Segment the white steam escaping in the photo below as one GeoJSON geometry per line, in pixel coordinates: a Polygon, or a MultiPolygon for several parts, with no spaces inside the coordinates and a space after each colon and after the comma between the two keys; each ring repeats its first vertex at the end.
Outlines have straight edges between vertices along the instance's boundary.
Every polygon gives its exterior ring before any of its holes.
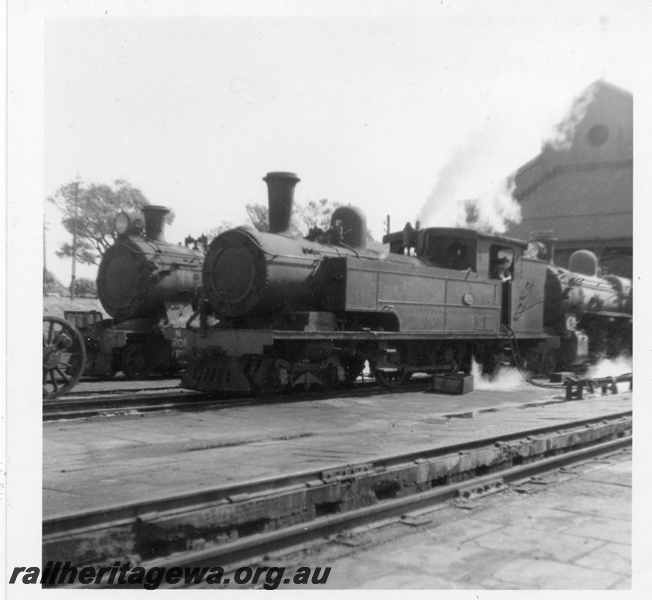
{"type": "Polygon", "coordinates": [[[535,152],[526,149],[525,140],[535,139],[542,151],[561,151],[568,149],[574,137],[577,126],[583,118],[596,90],[595,85],[591,85],[576,98],[569,109],[567,104],[550,108],[543,103],[518,110],[512,105],[508,116],[504,107],[486,116],[486,120],[481,127],[469,132],[464,142],[453,149],[448,158],[438,171],[436,185],[421,208],[419,220],[423,227],[469,227],[489,233],[504,233],[510,224],[516,224],[521,222],[520,205],[513,195],[515,188],[513,171],[535,157],[535,152]]]}
{"type": "MultiPolygon", "coordinates": [[[[612,377],[616,377],[632,373],[632,360],[631,356],[626,356],[622,355],[614,359],[603,359],[596,364],[589,367],[583,377],[590,379],[596,379],[612,377]]],[[[619,393],[624,393],[631,389],[629,381],[621,381],[616,384],[619,393]]],[[[598,388],[593,396],[601,395],[598,388]]]]}
{"type": "Polygon", "coordinates": [[[614,359],[603,359],[597,364],[590,367],[585,375],[588,378],[617,377],[617,376],[632,373],[632,361],[631,357],[624,356],[620,356],[614,359]]]}
{"type": "Polygon", "coordinates": [[[504,366],[499,367],[496,373],[492,375],[483,375],[481,367],[473,358],[472,365],[472,373],[474,380],[474,390],[506,391],[513,390],[523,386],[526,381],[524,377],[517,368],[504,366]]]}
{"type": "Polygon", "coordinates": [[[569,148],[575,135],[576,128],[584,117],[588,107],[595,95],[596,88],[595,84],[590,86],[575,98],[569,111],[560,123],[555,126],[551,134],[544,140],[543,151],[548,147],[555,151],[564,150],[569,148]]]}
{"type": "Polygon", "coordinates": [[[438,226],[468,226],[470,220],[475,228],[489,232],[504,232],[510,222],[516,223],[520,222],[520,206],[512,195],[514,184],[504,174],[510,170],[500,156],[496,161],[496,137],[491,129],[484,129],[469,136],[464,144],[454,149],[449,159],[439,171],[437,183],[421,209],[419,221],[423,227],[438,226]]]}

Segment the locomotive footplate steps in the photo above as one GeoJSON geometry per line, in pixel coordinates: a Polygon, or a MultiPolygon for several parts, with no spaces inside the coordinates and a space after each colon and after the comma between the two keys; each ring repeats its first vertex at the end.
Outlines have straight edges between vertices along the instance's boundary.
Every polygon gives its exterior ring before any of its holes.
{"type": "MultiPolygon", "coordinates": [[[[208,430],[195,432],[195,443],[186,449],[199,458],[204,450],[212,455],[213,478],[197,464],[194,472],[178,471],[179,455],[157,456],[168,467],[153,474],[158,479],[176,480],[176,493],[144,497],[148,473],[141,470],[148,455],[162,453],[162,448],[142,446],[138,454],[141,473],[136,470],[122,482],[132,485],[133,501],[111,506],[105,502],[70,511],[71,502],[58,504],[58,516],[53,510],[51,492],[44,495],[43,560],[70,560],[78,564],[110,564],[114,557],[137,556],[144,561],[163,559],[176,552],[217,548],[259,534],[269,536],[284,529],[344,516],[348,511],[367,507],[370,511],[413,494],[432,493],[453,484],[472,485],[472,477],[491,475],[494,480],[506,469],[611,440],[626,440],[631,434],[631,397],[598,397],[586,402],[565,402],[534,408],[516,407],[479,414],[475,419],[440,419],[430,416],[427,426],[440,439],[438,444],[426,446],[416,426],[408,436],[416,440],[402,452],[382,453],[378,448],[392,449],[387,443],[372,449],[360,430],[352,431],[327,453],[308,431],[301,440],[287,427],[285,441],[261,440],[252,453],[244,446],[211,443],[208,430]],[[252,467],[263,460],[262,454],[273,457],[277,464],[276,473],[246,481],[243,477],[256,472],[252,467]],[[290,469],[287,457],[300,451],[304,469],[290,469]],[[347,459],[346,447],[357,440],[359,461],[347,459]],[[494,436],[498,422],[502,433],[494,436]],[[614,401],[622,410],[614,412],[614,401]],[[367,445],[366,457],[361,445],[367,445]],[[468,424],[475,424],[470,434],[468,424]]],[[[64,489],[63,482],[70,477],[87,485],[110,485],[117,490],[123,486],[101,463],[94,471],[78,462],[65,467],[66,474],[46,473],[44,487],[64,489]]],[[[115,442],[128,435],[123,418],[115,442]]],[[[311,408],[302,404],[300,410],[315,415],[316,402],[311,408]]],[[[114,452],[113,462],[121,462],[120,452],[114,452]]],[[[429,417],[412,413],[421,422],[429,417]]],[[[129,470],[136,466],[128,463],[120,468],[129,470]]],[[[245,416],[238,410],[239,421],[245,416]]],[[[406,401],[409,410],[415,406],[406,401]]]]}

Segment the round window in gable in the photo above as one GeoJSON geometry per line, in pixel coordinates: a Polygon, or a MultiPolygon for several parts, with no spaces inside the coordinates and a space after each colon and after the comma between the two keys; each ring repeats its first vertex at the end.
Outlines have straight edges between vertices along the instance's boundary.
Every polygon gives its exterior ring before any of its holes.
{"type": "Polygon", "coordinates": [[[592,127],[589,131],[587,135],[588,140],[590,144],[597,147],[603,145],[608,139],[609,135],[609,131],[607,127],[603,124],[599,124],[592,127]]]}

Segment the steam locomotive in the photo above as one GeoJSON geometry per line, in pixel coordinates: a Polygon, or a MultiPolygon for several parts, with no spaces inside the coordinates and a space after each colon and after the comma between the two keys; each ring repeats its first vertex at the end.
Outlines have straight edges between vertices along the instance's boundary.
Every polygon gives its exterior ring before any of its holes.
{"type": "Polygon", "coordinates": [[[164,237],[165,216],[169,211],[165,207],[149,205],[138,211],[117,214],[114,223],[118,239],[102,257],[97,278],[98,296],[105,310],[113,318],[105,319],[99,311],[66,311],[63,319],[46,315],[43,320],[43,399],[52,399],[70,391],[82,375],[108,379],[121,369],[128,379],[143,379],[152,371],[167,373],[185,366],[183,351],[178,351],[174,343],[162,335],[161,325],[166,323],[166,309],[169,304],[189,301],[199,283],[203,254],[200,250],[169,244],[164,237]]]}
{"type": "Polygon", "coordinates": [[[161,206],[147,205],[140,211],[117,214],[114,224],[118,239],[104,254],[99,266],[97,281],[98,298],[111,319],[102,319],[100,313],[66,313],[66,318],[73,321],[84,337],[86,349],[86,375],[110,377],[121,369],[128,379],[141,379],[153,371],[167,373],[185,365],[180,364],[171,342],[165,339],[159,327],[160,321],[166,317],[166,303],[189,301],[199,283],[203,253],[194,249],[169,243],[164,238],[165,217],[170,210],[161,206]]]}
{"type": "MultiPolygon", "coordinates": [[[[192,347],[194,358],[182,377],[183,387],[215,393],[274,393],[297,386],[318,384],[332,389],[359,377],[367,361],[378,382],[390,388],[403,384],[413,373],[469,372],[473,358],[490,372],[510,354],[517,355],[533,370],[550,371],[577,367],[592,357],[631,351],[632,281],[616,276],[599,277],[596,255],[584,250],[573,255],[569,271],[553,265],[554,239],[528,242],[461,228],[414,228],[409,224],[401,231],[387,234],[383,240],[390,252],[368,249],[365,215],[351,205],[334,210],[329,230],[313,229],[305,238],[293,238],[290,227],[294,190],[299,179],[294,173],[268,172],[269,233],[245,226],[226,231],[212,241],[203,262],[201,294],[194,308],[200,324],[183,342],[192,347]],[[495,274],[499,264],[506,268],[500,280],[495,274]]],[[[180,337],[179,331],[164,330],[167,338],[180,337]]]]}

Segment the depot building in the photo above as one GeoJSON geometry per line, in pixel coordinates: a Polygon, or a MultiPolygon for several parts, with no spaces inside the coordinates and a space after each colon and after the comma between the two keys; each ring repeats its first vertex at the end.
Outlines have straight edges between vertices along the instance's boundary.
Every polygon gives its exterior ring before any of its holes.
{"type": "Polygon", "coordinates": [[[631,93],[603,81],[596,81],[576,99],[568,116],[559,126],[556,139],[545,143],[540,154],[514,172],[515,187],[514,196],[520,203],[522,222],[511,226],[505,235],[523,239],[534,237],[556,237],[555,263],[567,268],[570,255],[577,249],[589,249],[596,253],[603,269],[603,274],[610,273],[631,277],[633,248],[633,97],[631,93]]]}

